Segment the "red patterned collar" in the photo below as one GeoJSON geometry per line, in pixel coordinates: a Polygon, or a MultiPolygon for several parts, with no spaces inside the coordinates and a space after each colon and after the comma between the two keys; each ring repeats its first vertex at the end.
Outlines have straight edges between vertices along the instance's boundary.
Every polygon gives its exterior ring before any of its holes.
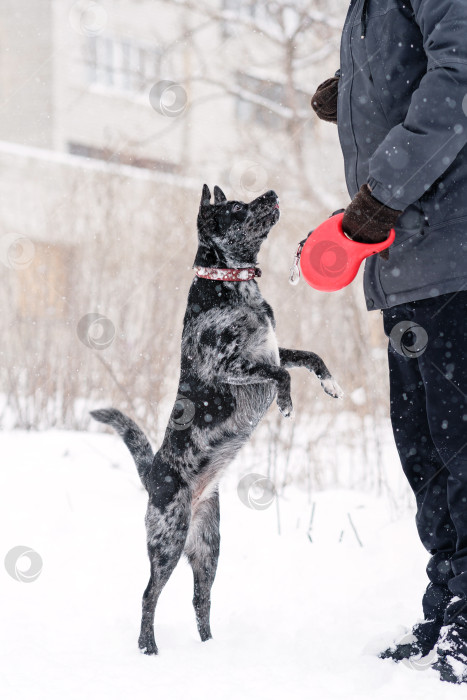
{"type": "Polygon", "coordinates": [[[238,268],[219,268],[196,266],[194,268],[196,276],[204,279],[208,279],[220,281],[236,282],[249,281],[257,277],[261,277],[262,272],[258,267],[238,268]]]}

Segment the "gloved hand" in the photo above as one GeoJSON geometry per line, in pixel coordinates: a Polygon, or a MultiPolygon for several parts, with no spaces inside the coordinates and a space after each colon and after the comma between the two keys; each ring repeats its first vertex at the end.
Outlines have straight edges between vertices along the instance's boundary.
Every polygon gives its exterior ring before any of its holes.
{"type": "MultiPolygon", "coordinates": [[[[383,204],[373,197],[367,184],[364,184],[345,211],[342,226],[346,235],[354,241],[368,243],[378,243],[387,239],[402,212],[391,208],[383,204]]],[[[387,249],[378,254],[386,261],[389,257],[389,250],[387,249]]]]}
{"type": "Polygon", "coordinates": [[[333,77],[320,84],[311,99],[311,106],[320,119],[337,124],[337,102],[339,77],[333,77]]]}

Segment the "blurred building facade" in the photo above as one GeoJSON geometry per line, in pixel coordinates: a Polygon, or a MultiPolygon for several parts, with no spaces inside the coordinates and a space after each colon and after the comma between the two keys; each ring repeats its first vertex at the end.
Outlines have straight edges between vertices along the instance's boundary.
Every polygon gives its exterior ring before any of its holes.
{"type": "MultiPolygon", "coordinates": [[[[292,206],[334,207],[341,187],[336,133],[330,127],[317,124],[309,107],[309,91],[318,76],[335,64],[335,50],[314,31],[317,60],[308,65],[305,54],[292,65],[287,58],[295,40],[285,26],[266,13],[264,2],[208,0],[201,11],[187,0],[172,2],[151,0],[4,0],[0,6],[0,89],[1,101],[0,138],[0,234],[4,234],[0,252],[5,263],[27,267],[27,239],[37,248],[49,244],[56,248],[49,261],[53,268],[61,267],[56,279],[67,279],[66,264],[71,250],[79,244],[75,225],[67,228],[66,219],[76,222],[84,211],[76,212],[76,190],[85,189],[87,179],[98,176],[103,181],[124,183],[122,194],[129,202],[145,193],[148,202],[159,183],[185,192],[190,203],[203,182],[220,183],[232,197],[250,199],[271,186],[277,189],[282,199],[290,190],[292,206]],[[327,161],[327,177],[336,189],[328,188],[320,166],[327,161]],[[10,245],[19,235],[24,243],[10,245]]],[[[91,211],[106,205],[90,196],[86,203],[91,211]]],[[[90,221],[78,235],[94,235],[90,221]]],[[[330,27],[328,33],[335,38],[337,31],[330,27]]],[[[39,291],[41,282],[29,282],[39,291]]]]}
{"type": "MultiPolygon", "coordinates": [[[[219,175],[225,157],[238,157],[240,147],[246,154],[258,155],[245,141],[246,130],[257,144],[259,140],[269,144],[269,156],[279,160],[280,148],[292,109],[297,113],[301,144],[318,145],[331,131],[320,132],[309,107],[309,95],[318,78],[336,66],[336,29],[329,28],[335,43],[315,39],[316,46],[309,48],[317,57],[311,62],[298,58],[291,67],[284,52],[288,44],[296,46],[286,30],[261,14],[264,2],[229,2],[225,0],[209,0],[198,13],[195,5],[183,0],[172,2],[153,0],[3,0],[0,9],[2,119],[0,123],[0,140],[171,173],[219,175]]],[[[303,42],[310,33],[310,25],[303,31],[303,42]]]]}

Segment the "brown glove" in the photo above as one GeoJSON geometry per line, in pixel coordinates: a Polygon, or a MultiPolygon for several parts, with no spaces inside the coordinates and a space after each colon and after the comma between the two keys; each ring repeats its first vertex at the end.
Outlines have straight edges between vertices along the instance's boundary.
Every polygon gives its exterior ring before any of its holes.
{"type": "MultiPolygon", "coordinates": [[[[369,187],[365,184],[360,189],[345,211],[342,225],[345,233],[354,241],[368,243],[378,243],[387,239],[391,231],[403,211],[395,210],[383,204],[371,195],[369,187]]],[[[387,249],[378,254],[386,261],[389,257],[389,251],[387,249]]]]}
{"type": "Polygon", "coordinates": [[[311,106],[320,119],[337,124],[337,102],[339,77],[335,77],[328,79],[319,85],[315,93],[311,99],[311,106]]]}

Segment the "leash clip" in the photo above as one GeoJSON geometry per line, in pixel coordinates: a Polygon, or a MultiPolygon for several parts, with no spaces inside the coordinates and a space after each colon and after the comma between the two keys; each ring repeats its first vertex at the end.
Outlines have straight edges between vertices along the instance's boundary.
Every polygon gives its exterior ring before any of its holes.
{"type": "Polygon", "coordinates": [[[300,277],[300,268],[299,264],[301,255],[304,245],[313,231],[310,231],[306,239],[302,240],[299,244],[296,252],[294,257],[292,265],[290,269],[289,282],[291,285],[295,286],[299,283],[300,277]]]}
{"type": "Polygon", "coordinates": [[[302,250],[303,246],[303,243],[300,243],[295,254],[291,268],[290,267],[289,283],[294,286],[299,283],[300,276],[300,272],[299,263],[302,250]]]}

